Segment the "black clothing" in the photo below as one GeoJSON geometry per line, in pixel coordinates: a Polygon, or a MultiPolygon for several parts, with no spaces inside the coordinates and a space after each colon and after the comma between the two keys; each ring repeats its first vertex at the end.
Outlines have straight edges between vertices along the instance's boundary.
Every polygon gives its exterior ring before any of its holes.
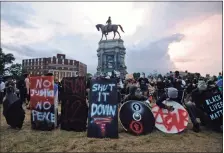
{"type": "MultiPolygon", "coordinates": [[[[163,100],[164,102],[168,97],[166,93],[163,93],[160,98],[156,101],[156,104],[161,108],[165,109],[165,104],[163,104],[163,100]]],[[[173,101],[178,102],[178,98],[174,99],[173,98],[169,98],[169,100],[173,101]]]]}
{"type": "Polygon", "coordinates": [[[6,96],[6,98],[3,103],[3,115],[5,116],[7,124],[11,126],[13,128],[17,128],[21,129],[25,118],[25,112],[22,107],[20,99],[15,95],[17,94],[11,93],[7,93],[6,96]]]}
{"type": "Polygon", "coordinates": [[[165,88],[165,83],[161,81],[158,81],[157,84],[157,89],[160,90],[164,90],[165,88]]]}
{"type": "Polygon", "coordinates": [[[25,79],[23,78],[19,78],[21,79],[17,82],[16,87],[17,85],[17,89],[19,89],[19,93],[21,102],[22,104],[25,103],[26,93],[26,88],[25,90],[26,86],[25,79]]]}
{"type": "Polygon", "coordinates": [[[90,85],[91,79],[88,79],[87,81],[86,88],[89,89],[90,87],[90,85]]]}
{"type": "Polygon", "coordinates": [[[213,94],[215,90],[218,92],[219,92],[217,87],[213,87],[215,88],[209,88],[205,91],[200,91],[197,89],[196,89],[192,91],[192,102],[194,102],[197,109],[198,109],[205,113],[203,114],[207,117],[205,118],[209,118],[209,120],[207,120],[207,122],[208,126],[212,126],[215,129],[219,129],[220,127],[223,123],[222,124],[222,119],[220,120],[210,120],[210,119],[207,114],[205,108],[204,104],[207,98],[208,98],[213,94]]]}
{"type": "Polygon", "coordinates": [[[148,91],[148,86],[146,85],[150,83],[149,82],[147,78],[139,78],[138,81],[140,85],[140,89],[143,91],[148,91]]]}
{"type": "Polygon", "coordinates": [[[134,100],[139,101],[146,101],[148,98],[144,96],[128,95],[125,99],[124,101],[134,100]]]}

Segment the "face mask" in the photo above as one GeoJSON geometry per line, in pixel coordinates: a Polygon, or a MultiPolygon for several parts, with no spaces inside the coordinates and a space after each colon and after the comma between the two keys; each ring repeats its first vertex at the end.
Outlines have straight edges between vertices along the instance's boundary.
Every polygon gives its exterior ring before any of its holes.
{"type": "Polygon", "coordinates": [[[138,96],[142,95],[142,91],[141,93],[140,89],[138,89],[135,91],[135,95],[138,96]]]}

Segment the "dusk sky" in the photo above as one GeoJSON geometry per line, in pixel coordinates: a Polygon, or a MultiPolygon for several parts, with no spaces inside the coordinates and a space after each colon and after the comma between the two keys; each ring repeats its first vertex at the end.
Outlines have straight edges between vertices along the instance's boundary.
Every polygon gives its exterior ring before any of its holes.
{"type": "MultiPolygon", "coordinates": [[[[175,70],[195,72],[199,72],[204,75],[206,74],[217,75],[222,69],[222,2],[31,2],[19,2],[15,3],[11,2],[2,2],[1,7],[1,45],[4,52],[14,54],[17,62],[21,63],[23,58],[51,57],[59,53],[66,54],[67,58],[77,60],[87,64],[88,72],[95,73],[97,65],[97,53],[98,43],[101,37],[101,33],[97,31],[95,25],[100,23],[104,24],[110,15],[113,24],[121,24],[125,33],[120,32],[126,48],[126,58],[125,60],[129,73],[138,72],[144,72],[148,73],[156,70],[161,73],[165,73],[171,70],[175,70]]],[[[112,38],[114,34],[110,33],[108,38],[112,38]]]]}

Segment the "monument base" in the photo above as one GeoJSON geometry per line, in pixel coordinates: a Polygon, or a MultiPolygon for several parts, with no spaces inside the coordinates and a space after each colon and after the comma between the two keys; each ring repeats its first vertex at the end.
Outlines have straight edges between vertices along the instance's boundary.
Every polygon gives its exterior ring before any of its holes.
{"type": "Polygon", "coordinates": [[[97,74],[112,72],[114,70],[120,72],[122,78],[124,78],[127,73],[127,68],[125,64],[125,59],[126,49],[124,46],[124,41],[121,39],[116,39],[112,40],[105,40],[98,42],[99,46],[97,50],[98,61],[97,74]]]}

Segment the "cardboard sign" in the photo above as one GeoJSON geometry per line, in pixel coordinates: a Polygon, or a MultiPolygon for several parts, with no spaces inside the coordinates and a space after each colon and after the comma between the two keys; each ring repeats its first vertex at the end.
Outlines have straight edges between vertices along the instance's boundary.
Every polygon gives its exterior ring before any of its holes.
{"type": "Polygon", "coordinates": [[[88,113],[88,109],[86,101],[86,79],[83,77],[64,77],[62,81],[61,97],[62,101],[61,121],[61,129],[66,130],[70,130],[79,132],[80,131],[85,131],[86,129],[88,113]]]}
{"type": "Polygon", "coordinates": [[[57,124],[57,113],[55,112],[54,95],[54,81],[53,76],[38,76],[36,77],[31,77],[30,80],[30,95],[31,119],[32,128],[34,129],[43,130],[50,130],[54,129],[56,124],[57,124]]]}
{"type": "Polygon", "coordinates": [[[175,110],[171,111],[167,111],[169,110],[159,108],[159,106],[155,105],[152,108],[152,112],[154,116],[156,121],[155,124],[156,128],[165,133],[172,133],[172,134],[181,132],[187,128],[189,118],[188,117],[188,113],[183,106],[176,102],[172,101],[164,101],[163,103],[169,106],[173,106],[175,110]]]}
{"type": "Polygon", "coordinates": [[[138,135],[144,134],[151,133],[155,125],[155,120],[153,115],[150,109],[144,102],[136,101],[132,100],[134,101],[130,101],[126,102],[121,106],[119,114],[120,121],[124,129],[129,132],[133,134],[138,135]]]}
{"type": "Polygon", "coordinates": [[[223,119],[223,97],[221,93],[219,92],[215,93],[211,92],[208,96],[203,105],[205,110],[213,123],[217,125],[222,125],[223,119]]]}
{"type": "Polygon", "coordinates": [[[89,106],[88,125],[88,130],[87,135],[88,137],[103,138],[118,138],[118,101],[117,84],[115,79],[96,79],[91,81],[90,94],[89,106]]]}

